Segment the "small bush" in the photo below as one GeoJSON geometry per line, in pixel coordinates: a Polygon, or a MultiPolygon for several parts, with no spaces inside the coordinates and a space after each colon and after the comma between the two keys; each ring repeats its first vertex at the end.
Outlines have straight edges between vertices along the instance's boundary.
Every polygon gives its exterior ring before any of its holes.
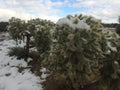
{"type": "Polygon", "coordinates": [[[10,48],[10,49],[8,53],[9,56],[14,56],[18,58],[16,59],[24,59],[26,57],[24,48],[20,47],[14,47],[10,48]]]}

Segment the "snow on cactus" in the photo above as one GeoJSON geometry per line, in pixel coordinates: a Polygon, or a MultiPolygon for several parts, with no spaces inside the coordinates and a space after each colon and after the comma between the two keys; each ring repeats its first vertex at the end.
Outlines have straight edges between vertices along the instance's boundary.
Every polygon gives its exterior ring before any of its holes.
{"type": "Polygon", "coordinates": [[[66,25],[67,25],[74,29],[85,29],[89,30],[90,28],[90,26],[81,20],[78,19],[80,18],[75,17],[72,17],[68,18],[63,18],[58,21],[57,24],[61,26],[66,25]]]}
{"type": "Polygon", "coordinates": [[[67,25],[75,30],[76,29],[84,29],[88,30],[92,29],[100,27],[98,28],[102,28],[101,21],[100,20],[93,17],[89,16],[75,15],[75,16],[68,15],[67,17],[59,19],[57,23],[60,27],[61,26],[67,25]]]}

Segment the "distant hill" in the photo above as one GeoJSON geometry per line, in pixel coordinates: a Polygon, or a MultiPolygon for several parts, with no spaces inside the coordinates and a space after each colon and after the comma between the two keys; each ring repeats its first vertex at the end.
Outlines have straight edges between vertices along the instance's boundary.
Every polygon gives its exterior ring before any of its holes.
{"type": "Polygon", "coordinates": [[[116,23],[102,23],[102,25],[106,28],[115,28],[120,24],[116,23]]]}

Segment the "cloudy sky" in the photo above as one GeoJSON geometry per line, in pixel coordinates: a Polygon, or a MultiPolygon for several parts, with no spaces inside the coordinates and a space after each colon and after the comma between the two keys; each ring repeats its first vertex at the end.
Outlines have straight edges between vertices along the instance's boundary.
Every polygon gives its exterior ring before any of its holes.
{"type": "Polygon", "coordinates": [[[102,22],[108,23],[112,23],[117,22],[118,16],[120,16],[120,0],[0,0],[0,21],[3,21],[7,20],[12,17],[16,17],[27,20],[29,19],[36,18],[48,19],[53,21],[55,22],[60,18],[64,17],[69,14],[73,14],[71,15],[78,14],[82,14],[80,13],[87,15],[91,15],[102,20],[102,22]]]}

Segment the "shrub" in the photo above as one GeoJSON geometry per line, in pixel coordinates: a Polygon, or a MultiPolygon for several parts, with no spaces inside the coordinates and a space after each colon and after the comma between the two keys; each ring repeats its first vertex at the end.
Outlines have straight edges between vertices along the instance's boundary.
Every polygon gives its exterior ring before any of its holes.
{"type": "Polygon", "coordinates": [[[8,53],[9,56],[14,56],[18,58],[16,59],[24,59],[26,56],[24,48],[20,47],[14,47],[10,48],[10,49],[8,53]]]}

